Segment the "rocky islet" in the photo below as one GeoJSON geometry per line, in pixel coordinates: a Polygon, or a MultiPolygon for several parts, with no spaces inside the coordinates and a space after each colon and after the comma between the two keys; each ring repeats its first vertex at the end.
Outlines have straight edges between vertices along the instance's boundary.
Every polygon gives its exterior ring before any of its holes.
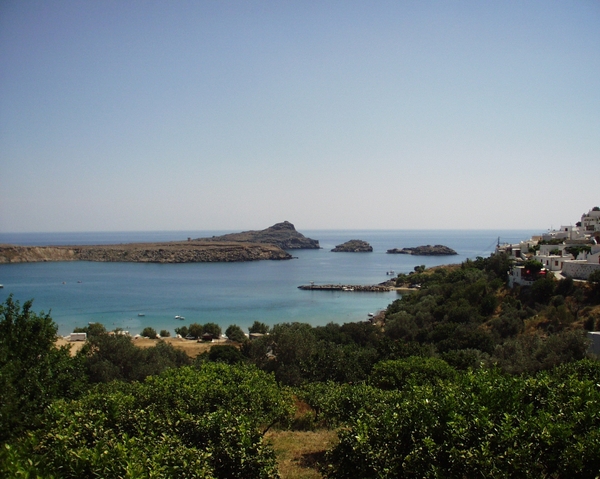
{"type": "Polygon", "coordinates": [[[455,255],[459,254],[455,250],[443,245],[426,245],[422,246],[412,247],[400,248],[402,249],[396,248],[387,250],[387,254],[403,254],[425,256],[434,256],[455,255]]]}

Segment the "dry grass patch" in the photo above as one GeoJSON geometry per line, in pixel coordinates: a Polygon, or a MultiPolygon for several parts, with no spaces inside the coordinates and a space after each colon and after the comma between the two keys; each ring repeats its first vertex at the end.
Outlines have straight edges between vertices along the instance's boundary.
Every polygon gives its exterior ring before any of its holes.
{"type": "Polygon", "coordinates": [[[57,338],[55,342],[55,346],[58,348],[65,346],[71,347],[70,348],[70,355],[73,356],[84,346],[85,342],[83,341],[77,341],[71,342],[63,338],[57,338]]]}
{"type": "Polygon", "coordinates": [[[319,466],[323,463],[325,451],[337,443],[337,435],[335,431],[324,429],[315,431],[269,431],[266,435],[267,441],[271,443],[276,453],[280,475],[282,479],[319,479],[323,477],[319,470],[319,466]]]}
{"type": "MultiPolygon", "coordinates": [[[[141,348],[150,348],[156,346],[159,341],[163,341],[170,344],[175,348],[184,351],[189,357],[193,359],[203,352],[208,351],[212,348],[212,346],[225,344],[238,345],[227,340],[218,340],[211,342],[198,342],[195,340],[187,340],[179,338],[164,338],[160,340],[155,339],[141,338],[136,339],[131,339],[134,345],[141,348]]],[[[72,357],[83,347],[86,342],[82,341],[77,341],[71,342],[63,338],[58,338],[55,343],[56,347],[66,346],[64,345],[70,346],[70,351],[72,357]]]]}
{"type": "Polygon", "coordinates": [[[147,348],[154,347],[159,341],[163,341],[170,344],[175,348],[183,351],[192,359],[196,357],[200,354],[211,349],[212,346],[219,344],[227,344],[223,341],[205,342],[198,342],[195,340],[188,340],[174,337],[176,338],[164,338],[160,340],[155,339],[142,338],[134,339],[133,344],[141,348],[147,348]]]}

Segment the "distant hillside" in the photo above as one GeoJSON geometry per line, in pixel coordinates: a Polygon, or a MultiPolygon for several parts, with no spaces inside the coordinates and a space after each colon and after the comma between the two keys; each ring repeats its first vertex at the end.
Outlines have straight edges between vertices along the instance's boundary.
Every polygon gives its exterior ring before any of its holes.
{"type": "Polygon", "coordinates": [[[269,244],[244,244],[222,241],[209,243],[202,241],[188,241],[184,242],[147,243],[89,246],[26,246],[0,245],[0,264],[9,263],[59,261],[133,262],[174,263],[203,262],[227,262],[292,259],[290,255],[275,245],[269,244]]]}
{"type": "Polygon", "coordinates": [[[239,233],[235,233],[209,238],[201,238],[198,240],[221,241],[228,241],[272,244],[286,250],[297,249],[320,249],[318,240],[308,238],[296,231],[294,225],[287,221],[283,221],[263,230],[257,231],[252,230],[239,233]]]}

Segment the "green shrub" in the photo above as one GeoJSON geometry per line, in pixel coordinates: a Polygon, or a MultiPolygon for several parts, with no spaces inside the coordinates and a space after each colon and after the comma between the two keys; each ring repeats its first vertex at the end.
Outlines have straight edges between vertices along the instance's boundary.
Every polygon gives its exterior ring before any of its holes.
{"type": "Polygon", "coordinates": [[[140,336],[146,337],[152,339],[156,339],[157,335],[157,333],[155,329],[151,327],[145,327],[140,334],[142,335],[140,336]]]}

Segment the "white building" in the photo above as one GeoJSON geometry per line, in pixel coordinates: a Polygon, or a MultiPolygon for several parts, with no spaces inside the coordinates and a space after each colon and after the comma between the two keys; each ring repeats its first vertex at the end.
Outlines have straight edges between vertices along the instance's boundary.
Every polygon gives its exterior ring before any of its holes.
{"type": "Polygon", "coordinates": [[[543,241],[562,240],[579,240],[585,238],[585,233],[582,228],[580,228],[577,226],[562,226],[557,230],[550,230],[546,233],[541,235],[543,241]]]}
{"type": "Polygon", "coordinates": [[[583,214],[581,218],[581,227],[583,231],[587,234],[593,235],[596,232],[600,232],[600,207],[595,207],[586,214],[583,214]]]}
{"type": "Polygon", "coordinates": [[[591,246],[591,252],[583,252],[578,255],[577,259],[565,261],[561,272],[563,276],[568,276],[577,279],[587,280],[589,276],[592,272],[600,270],[600,245],[595,244],[591,246]]]}
{"type": "Polygon", "coordinates": [[[508,284],[510,288],[514,287],[515,285],[530,286],[538,279],[547,275],[546,270],[542,270],[538,273],[533,275],[525,268],[525,266],[520,265],[518,266],[513,266],[508,274],[508,284]]]}

